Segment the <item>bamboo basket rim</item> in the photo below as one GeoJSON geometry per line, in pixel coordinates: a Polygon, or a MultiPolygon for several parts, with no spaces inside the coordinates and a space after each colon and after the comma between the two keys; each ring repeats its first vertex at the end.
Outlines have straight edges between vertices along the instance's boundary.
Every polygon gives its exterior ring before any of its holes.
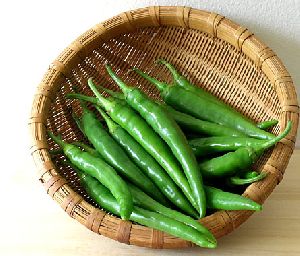
{"type": "MultiPolygon", "coordinates": [[[[55,98],[55,94],[59,89],[59,85],[75,66],[91,53],[97,43],[104,42],[121,34],[135,31],[143,27],[176,26],[203,32],[215,38],[219,38],[233,46],[252,60],[255,65],[266,75],[280,97],[281,109],[281,115],[284,125],[289,120],[293,121],[294,126],[291,133],[279,143],[283,146],[282,155],[286,164],[283,168],[278,167],[276,155],[272,155],[264,168],[269,174],[266,179],[251,186],[250,190],[245,192],[244,195],[258,202],[263,203],[283,177],[284,171],[295,146],[299,115],[299,107],[292,79],[285,67],[275,53],[246,28],[239,25],[219,14],[183,6],[151,6],[124,12],[96,25],[81,35],[74,41],[53,61],[38,87],[33,102],[41,102],[38,106],[33,104],[28,124],[32,140],[30,151],[38,171],[39,179],[48,193],[69,215],[94,232],[101,234],[123,243],[154,248],[177,248],[192,247],[192,243],[175,238],[157,230],[134,224],[129,221],[125,221],[110,215],[86,202],[80,195],[71,189],[64,177],[60,175],[49,153],[46,132],[46,125],[49,108],[55,98]],[[111,231],[101,228],[105,221],[111,223],[111,231]],[[143,233],[150,234],[148,240],[139,235],[143,233]],[[267,191],[261,190],[267,185],[267,191]]],[[[231,232],[250,217],[253,212],[249,211],[219,211],[204,218],[200,222],[210,229],[215,228],[215,236],[220,237],[231,232]]]]}

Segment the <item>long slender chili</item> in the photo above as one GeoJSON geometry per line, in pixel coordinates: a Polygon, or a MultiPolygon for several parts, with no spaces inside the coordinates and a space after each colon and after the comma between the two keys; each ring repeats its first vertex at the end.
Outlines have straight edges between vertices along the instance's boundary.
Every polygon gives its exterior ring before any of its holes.
{"type": "Polygon", "coordinates": [[[129,87],[114,73],[109,65],[106,65],[106,69],[111,77],[121,89],[124,94],[126,102],[140,114],[147,122],[161,137],[168,145],[178,161],[180,162],[188,181],[195,199],[198,205],[198,210],[201,218],[205,216],[206,212],[206,200],[201,173],[199,172],[196,159],[192,151],[184,134],[173,118],[171,117],[167,111],[158,104],[150,99],[149,97],[136,87],[129,87]]]}
{"type": "Polygon", "coordinates": [[[203,156],[211,154],[233,151],[234,151],[241,147],[253,147],[261,145],[267,141],[265,140],[260,140],[252,138],[242,137],[230,137],[221,136],[217,137],[213,137],[199,138],[189,140],[189,144],[191,147],[194,153],[197,157],[199,156],[203,156]]]}
{"type": "Polygon", "coordinates": [[[180,209],[192,216],[197,218],[197,214],[193,208],[187,200],[171,178],[147,151],[129,134],[119,125],[114,122],[100,107],[96,107],[103,117],[107,124],[108,129],[113,138],[119,143],[135,163],[138,166],[144,171],[147,175],[157,186],[166,197],[175,205],[180,209]]]}
{"type": "Polygon", "coordinates": [[[250,168],[251,166],[265,150],[273,146],[274,145],[288,134],[291,128],[291,121],[288,121],[287,126],[283,132],[279,135],[273,139],[261,144],[262,145],[247,147],[242,147],[233,152],[230,152],[222,156],[207,160],[199,164],[199,168],[203,176],[207,178],[221,177],[226,176],[231,176],[236,174],[236,172],[244,170],[250,168]]]}
{"type": "Polygon", "coordinates": [[[194,92],[199,88],[191,86],[195,89],[191,90],[183,86],[175,79],[176,83],[171,85],[161,82],[153,78],[137,69],[133,69],[139,74],[147,80],[154,84],[159,90],[161,96],[167,104],[182,112],[184,112],[198,118],[233,128],[251,137],[262,139],[272,139],[276,136],[272,134],[260,129],[253,123],[241,114],[232,108],[224,107],[222,102],[218,104],[206,95],[201,95],[203,94],[194,92]]]}
{"type": "Polygon", "coordinates": [[[102,160],[90,154],[91,153],[84,152],[73,144],[69,144],[65,142],[58,137],[49,132],[49,136],[63,149],[64,153],[71,162],[73,164],[78,168],[85,171],[88,174],[100,181],[103,185],[109,189],[119,204],[120,206],[120,214],[123,219],[128,220],[132,212],[133,206],[133,202],[131,194],[129,189],[127,185],[111,166],[102,160]]]}
{"type": "MultiPolygon", "coordinates": [[[[175,236],[192,242],[202,247],[211,248],[216,248],[216,242],[206,235],[191,226],[179,221],[161,214],[134,206],[130,219],[131,220],[142,225],[163,231],[175,236]]],[[[82,185],[87,192],[91,197],[99,206],[112,213],[118,216],[120,215],[120,205],[115,199],[111,193],[101,184],[90,176],[82,172],[78,172],[79,177],[82,185]]]]}
{"type": "Polygon", "coordinates": [[[94,103],[105,109],[111,118],[130,134],[165,170],[172,179],[180,188],[191,203],[197,210],[197,205],[194,198],[193,198],[191,189],[188,182],[176,160],[172,153],[166,144],[153,130],[140,115],[137,114],[132,108],[125,104],[121,104],[113,98],[107,99],[102,96],[97,90],[95,85],[93,83],[92,79],[88,79],[88,84],[92,90],[95,94],[97,98],[94,103]]]}
{"type": "Polygon", "coordinates": [[[206,228],[201,224],[190,217],[183,214],[177,211],[171,209],[157,202],[151,198],[142,191],[135,186],[129,183],[128,185],[130,190],[133,197],[133,199],[134,205],[148,210],[157,212],[162,214],[173,219],[175,219],[188,225],[194,228],[208,236],[211,240],[216,242],[215,238],[214,237],[207,228],[206,228]]]}
{"type": "Polygon", "coordinates": [[[177,111],[173,108],[167,105],[162,105],[163,107],[167,109],[167,110],[170,114],[180,126],[188,130],[196,132],[202,134],[204,134],[212,136],[216,136],[245,137],[246,135],[232,128],[221,125],[214,123],[198,119],[190,115],[177,111]]]}
{"type": "Polygon", "coordinates": [[[132,182],[157,200],[163,203],[167,202],[165,198],[162,194],[150,179],[132,162],[125,152],[111,136],[107,132],[104,128],[101,123],[97,118],[95,114],[91,111],[82,103],[83,112],[81,117],[83,129],[85,134],[91,143],[98,152],[105,160],[109,164],[115,168],[118,173],[132,182]]]}

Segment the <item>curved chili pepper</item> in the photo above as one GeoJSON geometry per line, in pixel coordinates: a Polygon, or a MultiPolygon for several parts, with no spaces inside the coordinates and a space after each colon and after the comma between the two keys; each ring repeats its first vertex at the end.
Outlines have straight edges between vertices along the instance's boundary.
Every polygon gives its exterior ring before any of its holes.
{"type": "Polygon", "coordinates": [[[236,172],[247,169],[253,164],[264,151],[274,145],[288,134],[291,128],[291,121],[288,121],[287,126],[283,132],[279,135],[273,139],[256,146],[254,145],[250,147],[242,147],[233,152],[230,152],[222,156],[207,160],[199,164],[199,168],[204,178],[208,178],[228,176],[233,176],[236,172]]]}
{"type": "Polygon", "coordinates": [[[201,218],[205,216],[206,212],[206,200],[201,173],[199,172],[196,159],[191,149],[185,136],[180,128],[175,121],[164,108],[155,102],[149,99],[149,97],[136,87],[129,87],[114,73],[109,65],[106,65],[106,69],[111,77],[121,89],[124,94],[126,102],[142,116],[147,122],[161,137],[168,145],[178,161],[179,161],[186,176],[195,199],[198,205],[198,210],[201,218]]]}
{"type": "MultiPolygon", "coordinates": [[[[152,211],[146,210],[136,206],[135,205],[129,219],[142,225],[163,231],[175,236],[192,242],[200,246],[210,248],[216,248],[216,241],[211,239],[211,238],[191,226],[177,220],[152,211]]],[[[101,184],[90,176],[83,173],[77,171],[82,185],[87,192],[96,203],[102,208],[118,216],[120,215],[120,205],[109,191],[101,184]]]]}
{"type": "Polygon", "coordinates": [[[188,130],[212,136],[222,136],[239,137],[243,137],[246,135],[236,130],[226,126],[198,119],[190,115],[177,111],[173,108],[167,105],[162,104],[163,107],[167,109],[167,110],[170,114],[180,126],[188,130]]]}
{"type": "Polygon", "coordinates": [[[135,206],[138,206],[145,209],[159,213],[176,220],[184,223],[198,230],[198,231],[203,233],[213,241],[217,242],[216,241],[214,237],[207,228],[206,228],[201,224],[190,217],[183,214],[177,211],[171,209],[157,202],[151,198],[142,191],[133,185],[129,183],[128,185],[130,190],[133,197],[133,201],[135,206]]]}
{"type": "Polygon", "coordinates": [[[161,82],[153,78],[137,69],[133,69],[139,74],[158,88],[163,99],[167,104],[182,112],[184,112],[198,118],[229,127],[233,128],[251,137],[259,139],[272,139],[276,136],[258,128],[251,121],[235,110],[233,108],[225,107],[223,102],[217,103],[201,93],[197,93],[198,87],[192,85],[188,88],[181,86],[179,82],[175,79],[176,83],[171,85],[161,82]],[[190,87],[195,89],[191,90],[190,91],[190,87]]]}
{"type": "Polygon", "coordinates": [[[111,119],[108,116],[103,110],[98,107],[96,107],[106,122],[109,131],[112,136],[122,147],[131,158],[133,162],[143,170],[147,175],[157,186],[161,191],[172,203],[185,212],[194,217],[197,217],[197,214],[193,208],[178,188],[174,182],[170,177],[147,151],[130,135],[119,125],[117,124],[111,119]]]}
{"type": "Polygon", "coordinates": [[[177,163],[176,159],[166,144],[153,130],[140,115],[139,115],[130,107],[126,104],[121,104],[113,98],[106,99],[97,91],[96,87],[93,83],[92,79],[88,79],[88,84],[97,97],[95,103],[106,110],[110,117],[131,135],[166,171],[172,179],[179,187],[183,192],[192,205],[197,209],[197,205],[193,196],[187,180],[177,163]]]}
{"type": "Polygon", "coordinates": [[[238,176],[235,176],[228,178],[227,183],[230,185],[244,185],[253,183],[259,181],[263,179],[267,176],[267,175],[268,174],[263,172],[253,177],[249,178],[242,178],[238,176]]]}
{"type": "Polygon", "coordinates": [[[83,112],[82,117],[82,124],[84,132],[87,137],[91,143],[98,152],[105,160],[109,164],[115,168],[117,172],[128,179],[148,194],[155,198],[157,200],[163,203],[167,202],[165,198],[162,194],[150,179],[132,162],[124,151],[113,138],[109,135],[95,115],[92,111],[91,111],[82,103],[83,112]]]}
{"type": "Polygon", "coordinates": [[[66,143],[58,137],[53,135],[52,133],[48,132],[49,136],[63,149],[64,153],[71,162],[73,164],[78,168],[100,181],[103,185],[109,189],[119,204],[120,206],[120,214],[123,219],[128,220],[132,212],[133,206],[133,202],[131,194],[129,189],[127,185],[111,166],[110,166],[102,160],[90,154],[91,153],[84,152],[74,145],[66,143]]]}
{"type": "Polygon", "coordinates": [[[211,154],[233,151],[234,151],[241,147],[253,147],[261,145],[267,141],[265,140],[260,140],[252,138],[242,137],[227,137],[222,136],[218,137],[214,137],[198,138],[190,140],[189,139],[189,144],[191,147],[194,153],[197,157],[201,156],[205,156],[211,154]]]}

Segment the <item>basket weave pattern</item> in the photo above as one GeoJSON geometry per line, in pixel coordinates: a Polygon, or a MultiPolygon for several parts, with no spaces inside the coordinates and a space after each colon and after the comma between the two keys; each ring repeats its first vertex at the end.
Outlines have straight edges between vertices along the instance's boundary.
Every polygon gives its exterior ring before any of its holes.
{"type": "MultiPolygon", "coordinates": [[[[124,221],[97,208],[95,204],[81,188],[75,172],[70,168],[59,165],[59,158],[51,159],[48,150],[56,147],[46,136],[46,129],[61,134],[65,141],[84,140],[71,115],[72,111],[79,114],[81,110],[78,102],[64,99],[66,94],[73,91],[73,85],[81,92],[92,95],[87,86],[87,79],[92,76],[96,82],[102,84],[111,89],[118,90],[108,76],[103,65],[105,62],[109,62],[121,77],[128,83],[140,88],[153,98],[159,98],[157,89],[134,73],[127,74],[128,69],[135,66],[162,80],[171,82],[170,74],[166,69],[152,62],[159,57],[169,61],[192,82],[203,87],[256,122],[274,118],[279,120],[279,124],[271,131],[277,135],[285,126],[288,120],[293,121],[293,128],[288,136],[261,157],[254,167],[254,169],[270,173],[265,180],[250,185],[245,191],[244,195],[262,204],[281,180],[294,148],[299,116],[299,108],[296,94],[292,79],[282,63],[275,53],[244,27],[240,26],[220,15],[187,7],[171,7],[155,6],[126,12],[121,14],[95,26],[83,34],[64,50],[52,64],[38,87],[33,103],[29,124],[32,140],[31,152],[38,171],[40,179],[48,194],[72,217],[92,231],[124,243],[153,248],[178,248],[194,246],[191,243],[156,230],[124,221]]],[[[253,213],[250,211],[219,211],[200,220],[217,238],[228,234],[244,222],[253,213]]]]}

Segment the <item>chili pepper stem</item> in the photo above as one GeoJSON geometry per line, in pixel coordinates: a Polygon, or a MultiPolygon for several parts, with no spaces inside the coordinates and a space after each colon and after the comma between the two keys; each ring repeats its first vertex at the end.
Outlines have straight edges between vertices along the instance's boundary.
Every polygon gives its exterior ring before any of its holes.
{"type": "Polygon", "coordinates": [[[229,184],[232,185],[243,185],[251,183],[262,180],[263,179],[269,174],[263,172],[261,173],[255,177],[251,178],[242,178],[235,176],[228,179],[229,184]]]}
{"type": "Polygon", "coordinates": [[[260,154],[265,150],[273,146],[274,145],[286,136],[290,131],[292,126],[292,122],[289,120],[286,127],[284,131],[276,137],[270,140],[265,143],[264,142],[261,146],[255,147],[255,151],[259,154],[260,154]]]}
{"type": "Polygon", "coordinates": [[[165,65],[171,73],[173,76],[174,80],[178,79],[178,78],[182,76],[177,72],[177,71],[174,66],[167,62],[166,60],[162,59],[158,59],[156,62],[156,63],[165,65]]]}
{"type": "Polygon", "coordinates": [[[110,65],[106,64],[105,66],[107,71],[112,78],[120,88],[123,92],[126,98],[126,95],[133,89],[131,88],[124,83],[113,71],[110,65]]]}
{"type": "Polygon", "coordinates": [[[84,130],[81,120],[78,115],[76,115],[73,111],[72,113],[72,117],[74,120],[77,126],[84,135],[84,130]]]}
{"type": "Polygon", "coordinates": [[[88,80],[88,84],[90,88],[93,92],[98,100],[96,104],[98,104],[105,108],[108,111],[113,107],[115,103],[110,101],[102,96],[97,89],[96,86],[93,82],[92,78],[89,78],[88,80]]]}
{"type": "Polygon", "coordinates": [[[169,87],[169,85],[154,78],[150,76],[146,73],[137,68],[133,68],[132,70],[134,71],[146,80],[149,81],[149,82],[154,84],[161,92],[165,90],[169,87]]]}
{"type": "Polygon", "coordinates": [[[99,89],[105,92],[114,97],[122,100],[124,99],[124,95],[120,92],[116,92],[112,90],[106,88],[100,85],[96,85],[98,89],[99,89]]]}
{"type": "Polygon", "coordinates": [[[66,145],[66,143],[62,140],[60,134],[59,136],[55,136],[52,132],[48,131],[47,131],[50,138],[55,142],[62,148],[64,148],[66,145]]]}
{"type": "Polygon", "coordinates": [[[97,98],[87,96],[82,94],[74,93],[68,93],[66,97],[70,99],[77,99],[82,100],[93,103],[93,104],[97,104],[98,102],[97,98]]]}
{"type": "Polygon", "coordinates": [[[113,133],[114,133],[115,129],[117,129],[118,125],[110,119],[108,115],[99,107],[97,105],[95,106],[96,108],[102,116],[104,119],[107,125],[110,132],[113,133]]]}

